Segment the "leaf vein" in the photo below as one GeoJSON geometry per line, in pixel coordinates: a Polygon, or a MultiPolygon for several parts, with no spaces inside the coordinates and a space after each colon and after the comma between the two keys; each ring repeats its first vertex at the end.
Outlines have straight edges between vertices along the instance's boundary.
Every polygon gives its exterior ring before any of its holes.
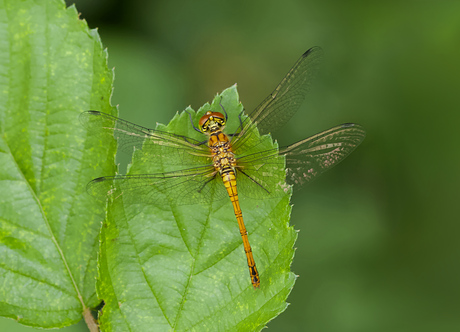
{"type": "Polygon", "coordinates": [[[201,247],[202,247],[204,236],[208,227],[209,222],[212,209],[212,204],[209,204],[208,214],[202,231],[200,235],[196,252],[196,256],[192,256],[192,262],[191,266],[190,273],[182,298],[180,302],[180,306],[174,323],[173,329],[176,330],[177,325],[180,319],[184,304],[185,304],[186,300],[186,296],[189,290],[190,285],[191,281],[194,271],[196,262],[196,258],[194,257],[198,256],[201,247]]]}

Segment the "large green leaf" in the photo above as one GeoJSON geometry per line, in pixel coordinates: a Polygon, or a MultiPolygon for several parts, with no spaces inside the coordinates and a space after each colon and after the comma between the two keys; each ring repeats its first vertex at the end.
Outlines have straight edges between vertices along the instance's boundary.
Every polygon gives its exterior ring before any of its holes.
{"type": "MultiPolygon", "coordinates": [[[[229,197],[207,204],[184,205],[166,204],[161,206],[141,200],[135,202],[122,196],[110,202],[101,237],[98,294],[105,302],[100,321],[103,331],[257,331],[286,308],[286,299],[295,282],[295,275],[290,270],[296,233],[289,224],[290,211],[289,196],[287,192],[283,197],[264,200],[255,200],[240,195],[241,206],[261,281],[261,289],[254,289],[251,284],[241,238],[229,197]]],[[[166,171],[188,163],[182,159],[177,159],[175,154],[165,155],[152,163],[148,153],[159,155],[158,151],[151,151],[162,147],[157,145],[136,151],[129,171],[132,175],[166,171]]],[[[222,112],[220,101],[229,115],[228,132],[234,131],[239,123],[238,116],[242,110],[235,86],[215,98],[212,105],[206,104],[196,113],[189,108],[195,123],[207,110],[222,112]]],[[[159,125],[159,129],[191,137],[200,140],[206,140],[206,136],[195,131],[190,122],[188,114],[184,112],[175,116],[168,126],[159,125]]],[[[265,149],[274,147],[270,137],[266,135],[258,148],[265,149]]],[[[277,183],[284,181],[285,172],[279,172],[277,183]]]]}
{"type": "Polygon", "coordinates": [[[112,73],[107,67],[107,55],[95,30],[89,30],[85,21],[80,20],[74,7],[65,8],[64,1],[0,0],[0,84],[1,88],[0,115],[0,282],[0,315],[15,319],[23,324],[45,328],[66,326],[79,321],[86,310],[99,304],[95,291],[97,269],[96,263],[100,222],[97,216],[103,212],[102,204],[93,200],[84,190],[86,184],[94,175],[113,172],[114,140],[86,140],[86,131],[79,125],[78,116],[84,110],[99,109],[109,113],[117,113],[110,105],[112,73]]]}

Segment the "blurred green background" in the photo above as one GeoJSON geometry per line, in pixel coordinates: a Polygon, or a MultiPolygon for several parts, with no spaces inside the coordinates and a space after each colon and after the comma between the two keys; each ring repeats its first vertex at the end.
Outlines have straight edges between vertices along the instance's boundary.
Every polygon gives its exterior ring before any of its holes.
{"type": "MultiPolygon", "coordinates": [[[[340,123],[353,122],[362,124],[369,133],[363,144],[345,161],[293,197],[294,206],[291,223],[300,231],[292,270],[300,276],[288,300],[291,304],[286,311],[268,325],[270,331],[460,331],[460,217],[459,199],[460,175],[459,128],[460,120],[460,1],[240,1],[207,1],[75,0],[76,6],[91,28],[98,28],[103,42],[109,52],[109,67],[115,67],[115,87],[112,102],[120,105],[120,117],[153,128],[156,122],[167,123],[175,113],[190,105],[196,109],[219,92],[237,82],[241,100],[248,111],[252,110],[276,85],[305,50],[317,44],[325,50],[325,58],[321,76],[297,115],[284,129],[274,135],[283,146],[340,123]]],[[[12,321],[1,319],[0,324],[4,331],[32,331],[12,321]]],[[[81,323],[64,331],[86,331],[85,325],[81,323]]]]}

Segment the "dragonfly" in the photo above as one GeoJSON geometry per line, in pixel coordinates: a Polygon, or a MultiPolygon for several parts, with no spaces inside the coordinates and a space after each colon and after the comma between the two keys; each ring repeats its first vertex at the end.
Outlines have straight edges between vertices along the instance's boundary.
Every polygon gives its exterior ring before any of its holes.
{"type": "Polygon", "coordinates": [[[234,133],[226,134],[225,127],[229,118],[221,100],[220,105],[222,112],[207,111],[200,119],[197,128],[190,114],[190,120],[192,128],[204,135],[204,141],[165,131],[143,127],[99,111],[89,111],[81,113],[80,120],[89,132],[110,134],[117,139],[119,148],[128,150],[140,145],[145,150],[145,146],[157,147],[159,152],[150,153],[148,157],[153,163],[158,162],[166,154],[172,154],[184,161],[184,165],[178,165],[179,169],[160,173],[121,175],[99,177],[88,183],[87,190],[90,194],[102,199],[117,199],[121,197],[129,202],[145,201],[157,204],[185,204],[208,203],[228,196],[232,204],[240,232],[249,270],[250,280],[254,288],[260,288],[260,278],[252,252],[239,201],[239,191],[245,196],[258,199],[264,199],[284,195],[292,189],[298,189],[341,161],[353,151],[365,138],[365,130],[358,124],[347,123],[336,126],[293,144],[281,148],[273,147],[260,151],[261,137],[279,129],[296,113],[310,89],[322,59],[323,53],[321,47],[313,47],[303,54],[271,94],[266,97],[247,117],[241,113],[238,117],[239,125],[234,133]],[[285,181],[280,182],[274,174],[285,173],[285,181]]]}

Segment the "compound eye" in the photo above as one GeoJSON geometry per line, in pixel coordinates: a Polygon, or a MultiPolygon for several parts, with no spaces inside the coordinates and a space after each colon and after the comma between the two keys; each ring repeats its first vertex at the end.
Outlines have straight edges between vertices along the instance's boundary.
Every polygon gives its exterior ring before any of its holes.
{"type": "Polygon", "coordinates": [[[203,127],[205,124],[209,119],[212,114],[213,113],[209,111],[205,113],[206,114],[202,116],[199,121],[199,125],[200,129],[203,128],[203,127]]]}
{"type": "Polygon", "coordinates": [[[218,123],[222,126],[225,125],[225,118],[222,113],[216,112],[212,112],[208,111],[200,118],[199,123],[199,128],[204,132],[206,132],[208,128],[208,124],[207,126],[208,121],[214,121],[218,123]]]}

